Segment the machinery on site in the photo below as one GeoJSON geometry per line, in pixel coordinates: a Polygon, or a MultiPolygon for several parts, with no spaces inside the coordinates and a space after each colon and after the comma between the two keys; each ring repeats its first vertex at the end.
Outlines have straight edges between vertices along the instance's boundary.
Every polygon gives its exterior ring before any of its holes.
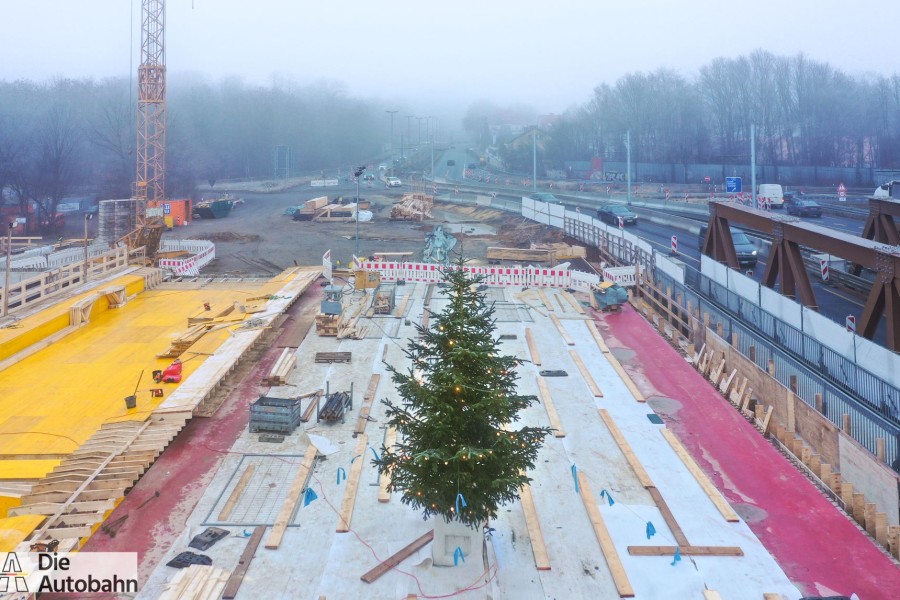
{"type": "Polygon", "coordinates": [[[592,297],[598,308],[604,311],[616,311],[620,310],[622,305],[628,301],[628,293],[626,289],[613,281],[603,281],[599,283],[591,285],[591,291],[592,297]]]}

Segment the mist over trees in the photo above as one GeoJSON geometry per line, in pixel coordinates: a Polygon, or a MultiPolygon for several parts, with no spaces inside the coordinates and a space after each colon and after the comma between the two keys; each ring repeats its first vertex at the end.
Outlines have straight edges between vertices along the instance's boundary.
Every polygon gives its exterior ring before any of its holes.
{"type": "MultiPolygon", "coordinates": [[[[900,168],[900,74],[852,76],[802,54],[792,57],[778,56],[760,49],[747,56],[715,59],[700,69],[697,77],[689,78],[667,69],[628,74],[612,84],[599,84],[586,102],[569,109],[545,129],[551,138],[540,151],[545,161],[588,160],[597,155],[612,160],[624,160],[623,136],[630,129],[633,161],[661,163],[747,163],[749,156],[751,124],[755,125],[757,161],[764,164],[900,168]]],[[[471,105],[462,126],[479,141],[513,123],[507,109],[481,102],[471,105]]],[[[535,119],[518,123],[535,124],[535,119]]]]}

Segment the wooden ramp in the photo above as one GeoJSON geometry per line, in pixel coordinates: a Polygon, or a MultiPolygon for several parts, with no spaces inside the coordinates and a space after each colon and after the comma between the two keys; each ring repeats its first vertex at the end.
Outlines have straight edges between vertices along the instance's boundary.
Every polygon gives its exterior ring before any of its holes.
{"type": "Polygon", "coordinates": [[[33,486],[30,494],[22,497],[21,506],[10,509],[9,514],[36,514],[48,516],[42,526],[31,534],[27,543],[46,542],[53,540],[75,540],[88,537],[180,431],[190,417],[190,413],[171,413],[163,415],[154,415],[145,421],[128,421],[106,424],[75,452],[59,464],[49,475],[33,486]]]}

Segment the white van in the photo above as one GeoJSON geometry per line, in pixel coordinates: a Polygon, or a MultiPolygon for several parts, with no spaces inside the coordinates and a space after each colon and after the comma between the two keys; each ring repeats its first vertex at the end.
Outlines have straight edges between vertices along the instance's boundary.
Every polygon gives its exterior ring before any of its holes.
{"type": "Polygon", "coordinates": [[[758,189],[757,198],[761,207],[763,203],[763,198],[768,199],[769,205],[772,208],[783,208],[784,201],[782,185],[778,184],[759,184],[758,189]]]}
{"type": "Polygon", "coordinates": [[[877,187],[873,194],[873,197],[878,198],[887,198],[900,197],[900,181],[894,180],[877,187]]]}

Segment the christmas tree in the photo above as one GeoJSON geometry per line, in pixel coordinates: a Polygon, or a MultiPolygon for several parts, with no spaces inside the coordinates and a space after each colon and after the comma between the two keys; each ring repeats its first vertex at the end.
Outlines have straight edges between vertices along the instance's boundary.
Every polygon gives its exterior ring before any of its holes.
{"type": "Polygon", "coordinates": [[[423,511],[425,520],[435,514],[447,521],[456,520],[472,527],[479,527],[495,516],[499,507],[517,498],[520,487],[530,481],[525,472],[532,467],[549,428],[527,427],[511,430],[507,426],[517,419],[518,412],[531,405],[538,398],[516,394],[518,359],[501,355],[495,332],[494,307],[486,303],[484,292],[477,289],[484,278],[469,275],[463,268],[465,261],[461,259],[443,272],[450,304],[432,321],[430,330],[417,325],[419,339],[410,340],[406,353],[412,364],[406,373],[387,365],[402,400],[395,403],[385,400],[389,425],[397,429],[400,441],[391,449],[384,449],[376,465],[390,473],[389,490],[402,494],[401,502],[423,511]]]}

